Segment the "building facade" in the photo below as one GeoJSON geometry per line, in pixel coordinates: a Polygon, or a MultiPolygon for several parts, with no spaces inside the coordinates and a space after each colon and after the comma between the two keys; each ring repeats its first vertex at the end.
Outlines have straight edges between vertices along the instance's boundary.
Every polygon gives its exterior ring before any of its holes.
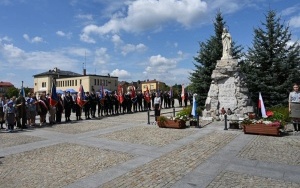
{"type": "Polygon", "coordinates": [[[64,71],[57,68],[53,68],[55,69],[42,73],[33,76],[34,78],[34,91],[39,93],[42,92],[50,93],[52,86],[53,82],[56,82],[56,89],[64,91],[68,89],[72,89],[78,92],[80,85],[82,85],[85,92],[91,92],[92,90],[96,91],[96,92],[100,90],[103,84],[104,89],[109,89],[107,90],[113,91],[117,90],[118,82],[118,77],[114,77],[109,75],[108,76],[96,75],[88,74],[87,76],[85,69],[83,70],[83,74],[80,74],[69,71],[64,71]]]}
{"type": "Polygon", "coordinates": [[[155,79],[153,80],[149,80],[142,82],[141,83],[141,89],[143,94],[147,89],[147,86],[150,92],[155,92],[159,90],[164,90],[166,88],[166,84],[163,82],[159,81],[155,79]]]}
{"type": "Polygon", "coordinates": [[[9,82],[5,82],[1,81],[0,84],[0,96],[6,95],[8,89],[10,88],[14,88],[14,85],[13,84],[9,82]]]}

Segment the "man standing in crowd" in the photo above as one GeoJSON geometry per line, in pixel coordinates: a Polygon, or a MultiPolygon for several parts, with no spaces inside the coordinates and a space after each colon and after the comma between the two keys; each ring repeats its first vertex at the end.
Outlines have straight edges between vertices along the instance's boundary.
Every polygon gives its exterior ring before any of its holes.
{"type": "Polygon", "coordinates": [[[26,103],[25,99],[20,91],[19,97],[17,99],[15,105],[16,103],[16,109],[17,113],[16,115],[17,127],[20,129],[24,129],[28,128],[26,126],[26,120],[27,122],[26,115],[26,103]]]}
{"type": "Polygon", "coordinates": [[[72,96],[71,96],[69,91],[68,91],[65,96],[64,98],[64,102],[65,116],[65,121],[67,122],[71,121],[70,118],[71,114],[71,110],[73,106],[74,102],[72,96]]]}

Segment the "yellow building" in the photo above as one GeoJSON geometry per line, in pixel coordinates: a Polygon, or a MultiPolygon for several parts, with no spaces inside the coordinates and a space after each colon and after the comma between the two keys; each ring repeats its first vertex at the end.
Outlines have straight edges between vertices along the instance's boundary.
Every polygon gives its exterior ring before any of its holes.
{"type": "Polygon", "coordinates": [[[85,92],[91,92],[93,88],[96,92],[100,90],[103,83],[103,88],[108,90],[113,91],[117,90],[118,82],[118,77],[114,77],[109,75],[105,76],[101,75],[90,75],[92,74],[87,75],[85,70],[83,70],[83,74],[80,74],[69,71],[64,71],[57,68],[53,68],[55,69],[49,71],[34,75],[34,92],[43,92],[50,93],[53,81],[54,79],[56,82],[56,89],[64,91],[68,89],[72,89],[78,92],[80,85],[82,85],[85,92]]]}
{"type": "Polygon", "coordinates": [[[153,80],[148,81],[150,80],[148,80],[141,83],[142,91],[143,94],[147,89],[147,85],[150,92],[156,92],[158,90],[165,90],[166,86],[167,85],[163,82],[159,81],[155,79],[153,80]]]}

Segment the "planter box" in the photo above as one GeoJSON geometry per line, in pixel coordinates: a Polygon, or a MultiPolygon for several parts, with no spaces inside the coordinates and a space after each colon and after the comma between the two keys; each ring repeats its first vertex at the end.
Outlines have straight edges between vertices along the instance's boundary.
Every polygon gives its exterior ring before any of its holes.
{"type": "Polygon", "coordinates": [[[167,120],[163,122],[162,122],[158,120],[157,123],[158,126],[162,128],[172,128],[181,129],[186,128],[186,122],[183,120],[167,120]]]}
{"type": "Polygon", "coordinates": [[[271,126],[263,124],[248,124],[250,125],[245,125],[243,126],[244,132],[245,134],[250,133],[254,134],[267,135],[279,136],[280,134],[280,130],[279,132],[280,127],[278,126],[271,126]]]}

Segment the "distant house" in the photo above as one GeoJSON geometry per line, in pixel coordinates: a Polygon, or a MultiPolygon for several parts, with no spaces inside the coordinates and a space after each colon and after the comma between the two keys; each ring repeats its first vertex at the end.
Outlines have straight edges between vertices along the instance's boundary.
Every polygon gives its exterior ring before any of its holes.
{"type": "Polygon", "coordinates": [[[148,90],[151,92],[156,92],[157,90],[161,90],[161,89],[166,87],[166,84],[163,82],[159,81],[155,79],[153,80],[149,80],[141,82],[141,86],[143,94],[146,90],[148,86],[148,90]]]}
{"type": "Polygon", "coordinates": [[[71,71],[67,71],[61,70],[57,68],[53,68],[55,69],[49,71],[34,75],[34,92],[39,92],[37,93],[43,92],[50,93],[51,91],[52,84],[55,79],[56,83],[56,88],[64,91],[68,89],[72,89],[78,91],[81,84],[83,87],[85,92],[91,92],[92,90],[99,91],[103,83],[104,88],[112,91],[117,90],[118,77],[97,75],[95,74],[86,74],[86,69],[83,70],[83,74],[79,74],[71,71]]]}
{"type": "Polygon", "coordinates": [[[1,96],[6,94],[7,90],[10,88],[14,88],[14,85],[12,83],[8,82],[6,82],[0,81],[0,94],[1,96]]]}

